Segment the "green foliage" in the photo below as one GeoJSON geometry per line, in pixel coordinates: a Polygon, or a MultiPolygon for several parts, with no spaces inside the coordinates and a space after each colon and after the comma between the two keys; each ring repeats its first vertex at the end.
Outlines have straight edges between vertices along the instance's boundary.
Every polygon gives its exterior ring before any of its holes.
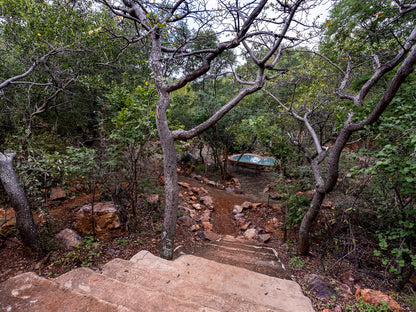
{"type": "Polygon", "coordinates": [[[98,242],[96,242],[93,236],[84,236],[82,243],[78,244],[75,249],[65,254],[64,258],[54,260],[58,264],[62,264],[72,268],[77,266],[88,267],[92,265],[96,259],[100,257],[102,253],[101,248],[101,244],[98,242]]]}
{"type": "Polygon", "coordinates": [[[289,263],[289,267],[292,269],[301,269],[305,267],[305,262],[299,256],[295,256],[291,258],[290,257],[289,263]]]}
{"type": "Polygon", "coordinates": [[[414,244],[416,237],[416,204],[414,199],[416,195],[416,190],[414,186],[416,182],[416,151],[415,147],[416,139],[416,114],[413,108],[414,99],[416,95],[414,79],[409,79],[402,87],[385,115],[381,117],[380,123],[368,129],[369,136],[376,134],[374,141],[375,146],[370,150],[361,149],[361,153],[372,160],[369,168],[357,169],[353,170],[350,175],[355,176],[359,174],[364,174],[372,177],[372,184],[375,200],[375,209],[368,218],[370,221],[373,217],[377,222],[372,225],[379,247],[374,252],[388,268],[390,272],[395,273],[400,280],[405,268],[409,266],[416,267],[416,250],[414,244]]]}
{"type": "Polygon", "coordinates": [[[287,196],[286,201],[287,208],[285,216],[285,225],[286,229],[290,229],[294,226],[299,225],[303,218],[308,208],[310,203],[310,199],[306,196],[299,194],[291,194],[287,196]]]}
{"type": "Polygon", "coordinates": [[[348,312],[390,312],[391,310],[389,306],[385,302],[381,302],[381,304],[377,306],[372,305],[364,301],[362,297],[360,297],[358,302],[351,306],[352,305],[347,305],[346,310],[348,312]]]}

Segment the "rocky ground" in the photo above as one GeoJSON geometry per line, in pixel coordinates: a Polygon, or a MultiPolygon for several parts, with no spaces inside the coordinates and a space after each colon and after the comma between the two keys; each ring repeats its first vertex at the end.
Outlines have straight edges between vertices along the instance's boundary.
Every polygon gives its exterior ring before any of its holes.
{"type": "MultiPolygon", "coordinates": [[[[234,179],[222,184],[195,174],[187,177],[180,176],[180,214],[177,227],[176,246],[200,246],[206,241],[217,239],[221,235],[231,235],[261,242],[277,250],[279,256],[293,279],[301,285],[304,291],[311,299],[317,311],[385,311],[380,308],[367,307],[365,303],[357,302],[355,294],[368,300],[381,299],[388,301],[393,308],[397,301],[403,311],[411,311],[415,306],[415,295],[411,290],[409,285],[400,293],[395,292],[396,280],[381,267],[365,258],[334,251],[323,237],[315,237],[310,257],[300,257],[296,255],[296,229],[286,231],[284,222],[285,203],[276,196],[273,200],[265,190],[270,179],[267,173],[251,172],[234,172],[234,179]]],[[[99,238],[95,239],[87,232],[92,230],[80,222],[79,209],[91,202],[91,194],[79,194],[73,199],[64,198],[52,200],[49,209],[49,219],[42,216],[36,217],[41,224],[42,237],[46,253],[42,259],[35,259],[27,256],[23,247],[18,239],[14,237],[14,231],[12,225],[6,232],[11,235],[0,243],[0,282],[23,272],[33,271],[42,276],[49,277],[56,277],[76,267],[84,266],[97,269],[105,263],[114,258],[128,259],[141,250],[148,250],[157,255],[162,221],[160,207],[160,203],[164,199],[156,194],[143,195],[141,208],[137,213],[138,221],[133,231],[131,225],[125,223],[122,216],[117,221],[108,217],[104,223],[96,222],[100,229],[107,226],[110,234],[99,233],[99,238]],[[79,244],[71,249],[64,248],[62,239],[55,237],[62,229],[72,229],[82,233],[73,237],[79,244]]],[[[334,206],[328,200],[316,226],[325,227],[334,206]]],[[[95,205],[95,211],[99,211],[99,206],[95,205]]],[[[3,223],[2,230],[7,228],[3,223]]]]}

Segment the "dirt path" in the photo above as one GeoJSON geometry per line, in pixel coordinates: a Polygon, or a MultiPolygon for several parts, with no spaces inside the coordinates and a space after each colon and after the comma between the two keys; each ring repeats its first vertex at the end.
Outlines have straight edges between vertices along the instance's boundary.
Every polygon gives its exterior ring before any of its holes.
{"type": "Polygon", "coordinates": [[[233,175],[239,179],[244,194],[236,194],[221,190],[199,182],[191,178],[180,176],[179,181],[184,182],[196,187],[203,187],[207,190],[209,195],[214,199],[214,206],[215,206],[212,217],[213,231],[219,234],[228,235],[235,235],[237,231],[234,220],[232,211],[235,205],[241,205],[244,201],[259,202],[267,202],[267,195],[263,193],[263,190],[270,181],[270,176],[264,173],[258,172],[237,172],[233,175]]]}

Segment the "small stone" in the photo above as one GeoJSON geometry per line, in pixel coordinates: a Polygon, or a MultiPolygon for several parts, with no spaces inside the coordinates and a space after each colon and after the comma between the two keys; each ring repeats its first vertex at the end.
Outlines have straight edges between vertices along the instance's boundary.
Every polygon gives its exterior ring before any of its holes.
{"type": "Polygon", "coordinates": [[[217,187],[218,189],[223,190],[225,189],[225,186],[222,184],[218,184],[217,187]]]}
{"type": "Polygon", "coordinates": [[[243,208],[246,209],[251,209],[252,207],[252,203],[248,201],[245,201],[242,205],[243,208]]]}
{"type": "Polygon", "coordinates": [[[197,192],[199,195],[204,194],[208,194],[208,191],[202,187],[200,188],[199,188],[197,192]]]}
{"type": "Polygon", "coordinates": [[[189,188],[190,186],[188,183],[184,182],[178,182],[178,186],[179,185],[185,188],[189,188]]]}
{"type": "Polygon", "coordinates": [[[249,239],[253,239],[257,236],[257,232],[256,229],[249,229],[245,231],[244,236],[245,238],[249,239]]]}
{"type": "Polygon", "coordinates": [[[207,184],[212,186],[215,187],[217,186],[217,182],[213,181],[209,181],[207,184]]]}
{"type": "Polygon", "coordinates": [[[151,205],[155,205],[159,203],[160,202],[160,198],[158,194],[151,194],[146,197],[146,199],[147,203],[151,205]]]}
{"type": "Polygon", "coordinates": [[[212,231],[213,229],[213,225],[209,222],[205,221],[201,223],[203,224],[202,225],[204,229],[205,230],[207,231],[208,230],[212,231]]]}
{"type": "Polygon", "coordinates": [[[207,208],[212,209],[214,208],[214,202],[211,196],[207,195],[203,196],[201,196],[200,199],[204,204],[207,208]]]}
{"type": "Polygon", "coordinates": [[[237,214],[242,212],[243,211],[243,207],[239,205],[234,205],[233,212],[232,210],[233,214],[237,214]]]}
{"type": "Polygon", "coordinates": [[[240,220],[245,218],[245,217],[244,213],[239,213],[235,214],[234,218],[237,220],[240,220]]]}
{"type": "Polygon", "coordinates": [[[240,228],[240,229],[245,231],[245,229],[246,231],[251,224],[251,221],[244,223],[240,228]]]}
{"type": "Polygon", "coordinates": [[[197,224],[195,224],[190,227],[190,231],[194,232],[200,229],[200,226],[197,224]]]}
{"type": "Polygon", "coordinates": [[[74,249],[78,244],[82,243],[82,238],[74,231],[70,229],[66,228],[58,233],[56,236],[56,238],[60,239],[64,245],[66,249],[74,249]]]}
{"type": "Polygon", "coordinates": [[[342,310],[341,306],[337,305],[334,309],[334,312],[342,312],[342,310]]]}
{"type": "Polygon", "coordinates": [[[257,208],[261,206],[263,204],[261,203],[254,203],[253,202],[252,207],[256,209],[257,208]]]}
{"type": "Polygon", "coordinates": [[[313,274],[311,274],[308,279],[308,285],[307,290],[315,292],[315,294],[318,298],[323,299],[329,299],[337,295],[336,291],[332,287],[332,286],[323,279],[317,275],[313,274]]]}
{"type": "Polygon", "coordinates": [[[201,216],[200,221],[203,222],[209,222],[211,213],[211,211],[207,210],[205,210],[201,216]]]}
{"type": "Polygon", "coordinates": [[[191,196],[190,198],[192,201],[196,201],[197,199],[197,197],[196,196],[191,196]]]}
{"type": "Polygon", "coordinates": [[[262,243],[268,242],[267,241],[271,238],[270,234],[259,234],[257,239],[262,243]]]}
{"type": "Polygon", "coordinates": [[[219,235],[218,235],[210,230],[207,230],[203,232],[205,239],[212,241],[214,241],[219,239],[219,235]]]}
{"type": "Polygon", "coordinates": [[[228,185],[225,189],[225,191],[232,193],[236,192],[235,191],[235,187],[231,185],[229,187],[228,185]]]}
{"type": "Polygon", "coordinates": [[[272,192],[271,194],[270,192],[270,198],[280,200],[278,199],[282,199],[283,196],[276,192],[272,192]]]}
{"type": "Polygon", "coordinates": [[[196,203],[192,205],[193,208],[197,210],[201,210],[202,209],[202,205],[198,203],[196,203]]]}
{"type": "Polygon", "coordinates": [[[341,284],[339,287],[340,291],[341,291],[343,296],[347,298],[353,295],[351,289],[348,285],[344,284],[341,284]]]}

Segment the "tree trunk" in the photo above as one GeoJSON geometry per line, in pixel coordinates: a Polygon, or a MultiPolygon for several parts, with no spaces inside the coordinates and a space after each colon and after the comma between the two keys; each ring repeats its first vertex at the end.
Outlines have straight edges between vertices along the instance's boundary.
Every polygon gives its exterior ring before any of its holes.
{"type": "Polygon", "coordinates": [[[24,245],[29,248],[33,252],[39,254],[42,252],[40,240],[30,207],[24,190],[20,185],[15,171],[14,170],[12,163],[15,154],[5,154],[0,153],[0,179],[7,194],[8,194],[12,207],[15,212],[17,228],[18,228],[20,236],[24,245]]]}
{"type": "Polygon", "coordinates": [[[170,100],[169,93],[161,91],[159,94],[159,98],[156,115],[158,130],[164,157],[164,174],[165,202],[164,219],[161,237],[160,250],[160,257],[169,260],[173,258],[175,232],[176,228],[178,204],[178,191],[177,155],[175,149],[175,141],[169,128],[166,112],[166,108],[168,107],[170,100]]]}
{"type": "Polygon", "coordinates": [[[317,190],[314,195],[311,203],[309,208],[302,221],[299,231],[298,253],[303,256],[309,255],[310,246],[309,237],[310,230],[313,222],[317,216],[319,212],[322,203],[324,199],[326,194],[317,190]]]}

